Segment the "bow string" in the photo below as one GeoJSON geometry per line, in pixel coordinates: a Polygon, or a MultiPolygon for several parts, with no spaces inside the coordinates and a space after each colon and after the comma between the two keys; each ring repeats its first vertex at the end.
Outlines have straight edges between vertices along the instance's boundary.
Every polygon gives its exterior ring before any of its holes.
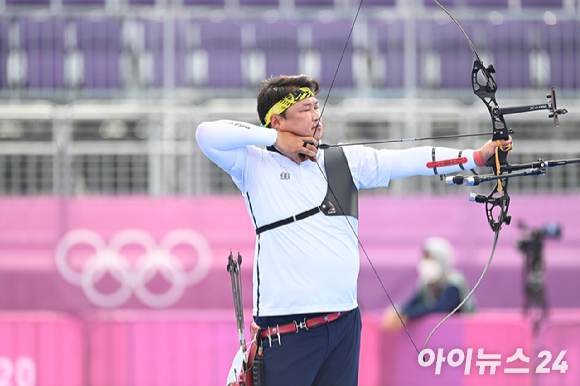
{"type": "MultiPolygon", "coordinates": [[[[419,350],[413,339],[396,306],[385,286],[380,276],[368,254],[348,216],[344,216],[359,245],[365,256],[375,275],[401,323],[417,353],[419,356],[419,350]]],[[[342,62],[353,32],[354,28],[362,7],[364,0],[360,0],[355,16],[346,40],[345,44],[326,97],[319,118],[321,121],[323,115],[342,62]]],[[[326,181],[330,192],[334,198],[342,213],[346,213],[343,209],[341,204],[328,182],[328,179],[321,167],[319,163],[316,163],[322,175],[326,181]]],[[[322,145],[321,144],[320,149],[328,148],[322,145]]],[[[313,136],[316,134],[317,127],[313,136]]]]}
{"type": "MultiPolygon", "coordinates": [[[[453,15],[438,0],[432,0],[452,19],[466,39],[474,55],[474,61],[471,73],[471,80],[473,92],[486,106],[491,117],[493,131],[489,133],[466,134],[429,137],[339,144],[320,144],[320,149],[357,145],[369,145],[383,143],[405,142],[491,135],[491,140],[499,142],[496,153],[485,165],[493,169],[493,174],[466,177],[458,175],[446,179],[447,185],[458,185],[475,186],[485,182],[497,182],[490,195],[470,194],[470,200],[479,203],[485,203],[486,214],[489,225],[494,233],[493,243],[489,259],[482,273],[473,288],[455,309],[450,312],[430,333],[424,345],[425,349],[437,329],[463,306],[473,295],[482,282],[490,267],[495,254],[500,232],[503,224],[509,225],[512,217],[508,215],[510,200],[508,192],[508,183],[510,178],[545,174],[548,167],[559,166],[575,163],[580,163],[579,159],[545,161],[541,159],[528,164],[510,165],[507,159],[511,147],[501,147],[500,142],[509,140],[514,131],[509,128],[503,115],[542,110],[549,110],[549,118],[553,118],[555,126],[559,126],[558,116],[568,113],[566,109],[557,109],[555,87],[548,96],[548,103],[538,105],[500,108],[495,96],[498,88],[492,74],[496,72],[493,65],[485,66],[473,43],[464,29],[453,15]]],[[[349,219],[345,217],[362,250],[405,330],[418,355],[419,350],[376,269],[349,219]]],[[[360,0],[359,4],[320,115],[321,120],[330,95],[364,1],[360,0]]],[[[340,208],[341,204],[329,185],[329,190],[340,208]]],[[[327,177],[319,164],[317,165],[328,184],[327,177]]]]}

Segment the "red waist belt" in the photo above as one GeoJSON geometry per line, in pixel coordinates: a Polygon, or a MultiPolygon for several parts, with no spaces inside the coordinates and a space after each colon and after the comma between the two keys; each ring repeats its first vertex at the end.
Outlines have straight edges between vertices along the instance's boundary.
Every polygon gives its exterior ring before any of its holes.
{"type": "Polygon", "coordinates": [[[279,337],[281,335],[291,333],[297,333],[302,329],[309,330],[309,329],[323,324],[328,323],[337,319],[341,316],[346,315],[349,311],[344,312],[338,312],[332,313],[318,317],[307,319],[306,318],[301,322],[293,321],[293,323],[288,324],[280,326],[262,328],[260,334],[261,338],[269,338],[273,336],[279,337]]]}

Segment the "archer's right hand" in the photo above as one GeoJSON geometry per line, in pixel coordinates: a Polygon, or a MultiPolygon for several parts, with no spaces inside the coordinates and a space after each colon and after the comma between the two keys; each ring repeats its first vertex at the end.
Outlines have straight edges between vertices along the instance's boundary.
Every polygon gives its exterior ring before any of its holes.
{"type": "Polygon", "coordinates": [[[317,152],[318,140],[313,137],[301,137],[289,132],[279,132],[276,141],[273,146],[282,154],[298,164],[300,164],[309,159],[314,162],[317,162],[317,152]]]}

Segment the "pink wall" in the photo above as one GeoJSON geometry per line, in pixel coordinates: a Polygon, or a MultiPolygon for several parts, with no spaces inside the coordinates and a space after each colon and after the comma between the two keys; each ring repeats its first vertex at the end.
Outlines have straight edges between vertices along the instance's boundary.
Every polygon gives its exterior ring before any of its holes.
{"type": "MultiPolygon", "coordinates": [[[[231,313],[197,313],[99,312],[88,319],[91,363],[89,371],[93,386],[150,385],[223,385],[234,354],[237,350],[234,318],[231,313]]],[[[441,374],[435,374],[435,365],[425,368],[419,367],[416,352],[406,335],[402,332],[392,336],[381,333],[378,316],[374,314],[364,314],[359,383],[366,386],[393,385],[458,385],[473,386],[487,384],[492,380],[495,385],[518,386],[531,386],[529,375],[509,376],[498,371],[495,375],[479,375],[475,364],[477,351],[474,355],[470,376],[463,376],[464,367],[454,368],[444,365],[441,374]]],[[[486,353],[501,354],[504,359],[514,354],[517,347],[522,347],[529,356],[531,351],[531,330],[529,324],[516,314],[492,314],[484,317],[466,318],[453,318],[437,332],[429,346],[435,348],[443,348],[445,353],[454,348],[484,348],[486,353]]],[[[409,325],[410,332],[421,350],[428,334],[444,315],[436,315],[409,325]]]]}
{"type": "MultiPolygon", "coordinates": [[[[440,349],[445,360],[441,365],[437,374],[437,359],[427,367],[420,367],[415,348],[403,330],[396,334],[383,334],[379,331],[376,332],[383,345],[381,356],[388,366],[383,367],[382,378],[386,381],[385,385],[404,385],[408,386],[433,385],[458,385],[471,386],[482,385],[531,386],[531,374],[506,374],[502,371],[509,366],[505,360],[514,354],[517,348],[521,348],[529,356],[533,351],[530,323],[522,319],[518,314],[493,312],[474,316],[453,317],[442,325],[433,335],[428,345],[438,357],[440,349]],[[481,367],[477,366],[479,349],[484,349],[483,354],[501,355],[501,365],[496,368],[496,373],[492,375],[487,367],[483,375],[478,373],[481,367]],[[468,367],[466,358],[456,368],[448,364],[449,353],[455,349],[460,349],[467,358],[468,349],[472,349],[472,358],[468,367]],[[467,367],[469,374],[465,374],[467,367]]],[[[424,349],[426,341],[433,328],[447,315],[435,314],[409,324],[409,331],[420,352],[424,349]]],[[[452,358],[458,360],[458,354],[452,358]]]]}
{"type": "Polygon", "coordinates": [[[84,344],[81,323],[74,318],[52,313],[5,313],[0,313],[0,385],[29,386],[79,386],[84,385],[83,373],[84,351],[84,344]]]}
{"type": "MultiPolygon", "coordinates": [[[[13,197],[0,199],[0,308],[18,310],[51,310],[75,313],[104,308],[149,309],[153,308],[216,309],[230,308],[232,303],[228,276],[224,268],[230,248],[239,249],[245,258],[243,266],[246,304],[251,302],[251,268],[255,235],[242,198],[238,196],[194,198],[105,197],[73,199],[13,197]],[[154,260],[156,250],[171,258],[154,260]],[[103,259],[107,252],[117,252],[112,260],[103,259]],[[129,277],[137,277],[136,285],[131,287],[129,277]],[[72,244],[66,247],[67,234],[72,244]]],[[[397,302],[402,302],[412,292],[417,277],[415,267],[422,241],[429,236],[442,236],[451,240],[456,249],[457,266],[464,271],[473,286],[489,258],[493,235],[487,224],[483,206],[468,202],[466,194],[441,197],[419,197],[397,198],[368,196],[360,198],[360,238],[391,296],[397,302]]],[[[577,278],[580,274],[580,221],[580,196],[530,196],[512,198],[513,225],[504,226],[492,267],[476,295],[480,307],[521,307],[523,303],[522,280],[522,256],[515,247],[522,234],[517,228],[516,222],[522,219],[535,228],[550,222],[559,222],[564,230],[561,240],[547,240],[545,254],[549,301],[552,307],[579,307],[580,299],[576,294],[580,288],[577,278]]],[[[365,256],[361,255],[361,269],[359,283],[359,302],[364,309],[380,310],[389,304],[365,256]]]]}
{"type": "Polygon", "coordinates": [[[232,361],[238,347],[234,312],[208,312],[200,313],[172,311],[163,313],[146,311],[137,312],[125,311],[95,313],[86,319],[90,360],[88,369],[91,386],[129,386],[170,385],[174,386],[205,385],[224,385],[232,361]]]}
{"type": "MultiPolygon", "coordinates": [[[[233,311],[139,311],[120,310],[95,312],[76,318],[48,312],[0,313],[0,384],[20,386],[179,386],[222,386],[237,348],[237,336],[233,311]]],[[[452,317],[435,332],[428,346],[436,356],[441,349],[444,359],[437,374],[437,359],[427,367],[420,367],[416,349],[405,332],[385,333],[380,330],[380,314],[363,312],[363,323],[359,380],[360,386],[410,386],[437,385],[477,386],[481,385],[532,386],[577,385],[580,374],[580,312],[576,310],[557,310],[543,325],[538,335],[534,335],[531,321],[522,317],[518,310],[500,310],[452,317]],[[472,349],[469,375],[465,375],[466,360],[455,368],[449,365],[449,352],[459,349],[465,354],[472,349]],[[486,354],[500,355],[494,375],[488,366],[480,375],[479,348],[486,354]],[[529,364],[519,361],[507,363],[519,348],[530,360],[529,364]],[[551,356],[544,367],[548,373],[538,374],[535,370],[546,357],[538,354],[547,350],[551,356]],[[565,351],[561,364],[568,365],[563,373],[553,367],[558,355],[565,351]],[[530,369],[528,374],[511,374],[504,371],[509,368],[530,369]]],[[[428,335],[445,315],[436,314],[408,323],[408,329],[419,351],[423,350],[428,335]]]]}
{"type": "MultiPolygon", "coordinates": [[[[251,270],[254,234],[241,197],[171,198],[119,197],[71,199],[14,197],[0,199],[0,309],[28,311],[0,313],[0,381],[9,366],[23,383],[29,379],[32,362],[38,385],[126,386],[148,384],[155,386],[189,384],[222,386],[236,346],[230,282],[225,267],[230,247],[242,251],[246,308],[251,304],[251,270]],[[65,235],[78,237],[81,242],[66,248],[65,235]],[[63,311],[77,316],[64,316],[43,310],[63,311]],[[139,286],[126,278],[141,279],[139,286]],[[164,256],[164,265],[154,257],[164,256]]],[[[502,308],[507,311],[486,311],[474,318],[453,318],[436,333],[429,347],[442,348],[446,353],[455,348],[484,348],[486,352],[502,354],[502,362],[520,346],[537,367],[538,356],[529,354],[535,344],[556,354],[566,349],[569,369],[564,375],[554,371],[538,376],[538,385],[576,385],[580,375],[580,316],[577,311],[563,312],[560,307],[579,308],[580,238],[580,198],[573,196],[514,197],[512,205],[513,224],[502,231],[493,265],[476,295],[481,309],[502,308]],[[564,232],[560,240],[547,241],[545,257],[548,293],[554,316],[537,338],[532,337],[530,324],[518,316],[523,302],[521,277],[522,257],[515,247],[522,235],[515,225],[520,218],[536,228],[548,222],[560,222],[564,232]]],[[[482,206],[469,203],[464,195],[432,198],[418,197],[403,198],[363,197],[361,203],[360,237],[394,301],[401,303],[412,290],[416,277],[415,264],[422,240],[434,235],[450,238],[456,249],[456,261],[473,285],[487,261],[493,236],[487,225],[482,206]]],[[[441,375],[434,374],[434,367],[418,368],[416,351],[405,334],[387,335],[380,332],[378,316],[389,303],[366,259],[362,255],[359,294],[364,322],[361,358],[361,385],[480,385],[490,381],[498,385],[531,385],[532,375],[502,374],[479,376],[473,363],[470,376],[463,375],[463,368],[442,367],[441,375]]],[[[439,320],[436,315],[408,325],[417,346],[421,348],[429,332],[439,320]]]]}

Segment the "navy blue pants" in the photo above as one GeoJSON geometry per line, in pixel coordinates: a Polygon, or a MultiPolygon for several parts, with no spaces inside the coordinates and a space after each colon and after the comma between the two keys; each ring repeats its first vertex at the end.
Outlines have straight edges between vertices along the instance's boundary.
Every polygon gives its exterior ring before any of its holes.
{"type": "MultiPolygon", "coordinates": [[[[267,338],[263,339],[264,386],[320,386],[324,385],[349,386],[354,386],[358,384],[358,376],[361,328],[362,329],[360,310],[356,308],[334,321],[314,327],[309,330],[303,329],[296,333],[282,335],[279,343],[277,337],[272,337],[272,346],[267,338]]],[[[281,325],[290,323],[294,320],[301,322],[305,318],[315,317],[322,314],[255,318],[256,323],[263,327],[281,325]]]]}

